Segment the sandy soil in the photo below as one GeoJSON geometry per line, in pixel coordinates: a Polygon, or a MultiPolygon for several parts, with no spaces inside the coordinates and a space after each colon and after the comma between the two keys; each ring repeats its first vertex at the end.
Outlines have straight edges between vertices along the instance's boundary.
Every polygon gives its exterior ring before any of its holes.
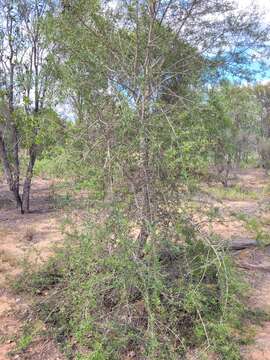
{"type": "MultiPolygon", "coordinates": [[[[270,232],[270,198],[269,191],[270,179],[262,169],[246,170],[237,175],[237,179],[235,183],[240,187],[258,193],[258,199],[247,199],[240,201],[228,200],[224,200],[219,205],[223,214],[225,222],[213,225],[214,232],[225,239],[246,238],[250,238],[254,237],[254,233],[245,227],[243,222],[236,219],[231,215],[241,213],[264,221],[264,231],[270,232]]],[[[257,248],[241,250],[235,253],[235,259],[246,276],[250,283],[252,288],[249,300],[249,305],[254,309],[256,308],[270,313],[270,245],[263,248],[257,248]]],[[[254,343],[241,349],[243,360],[270,360],[270,322],[266,322],[261,326],[257,326],[255,331],[256,333],[254,343]]]]}
{"type": "MultiPolygon", "coordinates": [[[[245,254],[240,261],[243,265],[248,265],[249,268],[248,273],[249,279],[252,286],[252,293],[249,300],[249,305],[254,309],[258,309],[266,311],[269,315],[270,311],[270,255],[269,246],[265,250],[255,249],[252,251],[245,251],[245,254]]],[[[261,326],[257,326],[254,342],[248,346],[242,348],[242,355],[244,360],[270,360],[270,322],[268,321],[261,326]]]]}
{"type": "Polygon", "coordinates": [[[15,340],[21,335],[22,329],[25,325],[26,318],[29,317],[29,305],[26,300],[16,296],[10,289],[10,282],[22,271],[25,261],[31,261],[32,266],[46,260],[53,252],[54,247],[61,243],[62,237],[60,230],[60,214],[55,211],[52,205],[52,197],[51,182],[39,179],[35,179],[33,186],[31,209],[32,210],[30,214],[21,215],[16,209],[11,195],[6,185],[0,184],[0,360],[17,359],[42,360],[59,360],[63,358],[52,339],[40,336],[36,338],[27,351],[21,353],[14,351],[16,346],[15,340]]]}

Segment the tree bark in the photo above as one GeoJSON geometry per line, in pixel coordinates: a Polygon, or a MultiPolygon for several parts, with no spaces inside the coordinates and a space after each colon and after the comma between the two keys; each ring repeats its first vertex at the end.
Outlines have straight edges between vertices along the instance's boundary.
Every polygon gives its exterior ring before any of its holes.
{"type": "Polygon", "coordinates": [[[148,135],[150,103],[151,83],[151,49],[153,45],[153,26],[155,19],[155,2],[151,0],[148,1],[149,8],[149,17],[150,17],[148,38],[144,66],[144,81],[142,87],[142,97],[140,103],[140,120],[139,118],[140,126],[140,175],[142,183],[142,187],[143,199],[141,215],[141,228],[139,242],[139,256],[142,256],[142,251],[149,235],[149,227],[152,221],[151,206],[150,176],[149,153],[149,135],[148,135]]]}
{"type": "Polygon", "coordinates": [[[12,0],[9,5],[8,10],[7,24],[9,39],[8,37],[9,55],[9,66],[10,70],[9,77],[8,102],[9,108],[9,115],[8,124],[11,134],[12,148],[12,152],[14,164],[12,169],[8,158],[3,136],[1,136],[2,140],[2,156],[4,156],[6,164],[6,169],[5,171],[7,180],[9,184],[10,189],[13,193],[18,207],[23,214],[22,201],[20,195],[20,173],[19,150],[19,144],[18,133],[16,125],[14,121],[13,115],[14,111],[14,75],[15,63],[14,58],[15,54],[14,47],[14,40],[13,36],[14,30],[14,22],[12,12],[14,4],[12,0]],[[7,170],[7,164],[8,166],[8,173],[7,170]]]}
{"type": "Polygon", "coordinates": [[[253,248],[259,246],[259,244],[256,240],[248,238],[239,238],[231,240],[228,245],[228,249],[233,251],[242,250],[248,248],[253,248]]]}
{"type": "Polygon", "coordinates": [[[25,179],[23,188],[22,203],[22,208],[25,213],[29,213],[30,209],[30,193],[34,167],[37,155],[37,148],[36,144],[33,144],[30,149],[29,154],[29,161],[28,165],[25,179]]]}
{"type": "MultiPolygon", "coordinates": [[[[40,15],[38,9],[38,1],[35,4],[35,15],[37,19],[37,24],[35,30],[32,48],[33,52],[34,76],[34,113],[36,116],[39,112],[40,108],[39,79],[39,23],[38,23],[40,15]]],[[[34,137],[33,142],[29,150],[29,160],[26,174],[23,187],[22,204],[23,211],[26,213],[30,213],[30,196],[34,165],[36,161],[38,149],[37,144],[35,143],[38,130],[36,128],[34,132],[35,133],[34,137]]]]}
{"type": "Polygon", "coordinates": [[[23,212],[22,205],[22,201],[19,193],[19,189],[18,185],[14,182],[14,179],[11,171],[6,148],[2,132],[0,132],[0,156],[2,160],[5,176],[10,190],[13,194],[18,208],[20,208],[21,212],[22,214],[23,212]]]}
{"type": "Polygon", "coordinates": [[[143,197],[142,201],[141,220],[141,228],[139,240],[140,241],[139,248],[141,252],[147,240],[149,233],[149,226],[151,222],[151,208],[150,201],[151,203],[150,192],[150,180],[149,157],[149,151],[148,146],[149,148],[147,136],[145,129],[145,124],[143,123],[144,119],[142,117],[141,122],[141,126],[143,127],[140,142],[140,163],[141,161],[140,170],[140,175],[142,183],[142,193],[143,197]]]}

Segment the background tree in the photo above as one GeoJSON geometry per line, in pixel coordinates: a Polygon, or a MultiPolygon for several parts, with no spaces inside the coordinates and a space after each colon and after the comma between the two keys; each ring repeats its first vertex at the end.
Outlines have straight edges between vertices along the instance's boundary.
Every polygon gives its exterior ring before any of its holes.
{"type": "Polygon", "coordinates": [[[208,129],[209,135],[210,148],[213,154],[215,167],[216,167],[219,179],[226,188],[228,185],[229,176],[234,168],[239,167],[241,161],[247,160],[249,154],[256,152],[256,140],[260,130],[259,128],[260,105],[254,94],[252,88],[242,86],[235,86],[226,82],[210,90],[209,94],[208,109],[206,112],[206,125],[208,129]]]}
{"type": "Polygon", "coordinates": [[[22,213],[29,211],[29,205],[31,182],[35,163],[40,147],[37,141],[39,129],[39,120],[45,116],[45,110],[50,74],[50,69],[48,65],[50,51],[45,40],[44,21],[45,16],[52,8],[51,3],[46,1],[10,0],[1,2],[1,17],[3,21],[1,32],[1,52],[0,61],[1,73],[2,105],[1,109],[2,127],[0,134],[1,152],[1,157],[7,181],[11,190],[22,213]],[[24,116],[25,128],[32,131],[27,134],[29,141],[27,141],[29,160],[24,181],[22,194],[20,194],[20,179],[21,175],[20,156],[20,146],[22,141],[18,126],[18,114],[20,108],[24,108],[24,116]]]}
{"type": "Polygon", "coordinates": [[[259,84],[254,87],[254,93],[258,100],[261,105],[260,120],[260,132],[258,138],[258,150],[261,160],[262,165],[266,170],[270,170],[270,111],[270,88],[269,84],[259,84]]]}

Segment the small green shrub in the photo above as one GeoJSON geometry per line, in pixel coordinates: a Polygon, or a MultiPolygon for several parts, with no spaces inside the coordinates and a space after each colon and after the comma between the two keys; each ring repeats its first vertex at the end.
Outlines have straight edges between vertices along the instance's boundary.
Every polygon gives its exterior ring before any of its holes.
{"type": "Polygon", "coordinates": [[[33,339],[32,340],[32,335],[30,334],[26,335],[23,335],[19,340],[17,343],[17,350],[20,351],[25,351],[30,345],[33,339]]]}
{"type": "Polygon", "coordinates": [[[41,319],[47,323],[57,340],[71,352],[78,347],[83,347],[84,351],[81,356],[77,350],[77,359],[106,360],[119,360],[130,354],[135,354],[140,359],[154,360],[159,359],[179,359],[190,347],[208,345],[210,349],[220,354],[222,359],[240,359],[235,333],[243,313],[243,307],[240,302],[241,284],[235,275],[234,268],[230,258],[207,239],[201,238],[192,227],[180,219],[174,228],[174,241],[171,241],[167,230],[152,229],[150,242],[145,246],[143,258],[137,256],[138,244],[131,236],[130,221],[116,209],[102,226],[88,222],[81,234],[75,233],[69,239],[62,253],[57,256],[52,266],[34,275],[26,288],[32,287],[35,293],[41,293],[45,288],[49,295],[36,302],[36,311],[41,319]],[[47,273],[48,279],[42,277],[47,273]]]}
{"type": "Polygon", "coordinates": [[[66,152],[64,148],[60,147],[55,147],[53,150],[47,153],[45,152],[41,158],[37,159],[34,171],[35,175],[39,176],[43,178],[60,178],[62,179],[71,173],[72,165],[74,161],[70,158],[68,153],[66,152]]]}
{"type": "Polygon", "coordinates": [[[57,263],[56,259],[52,258],[49,262],[42,266],[39,271],[33,271],[32,265],[28,263],[24,264],[24,272],[16,280],[13,284],[13,290],[18,293],[23,292],[31,292],[33,295],[42,293],[42,292],[51,288],[58,284],[63,276],[57,263]]]}
{"type": "Polygon", "coordinates": [[[263,224],[262,220],[261,220],[254,216],[247,215],[243,213],[237,213],[239,214],[235,214],[235,217],[244,222],[246,227],[250,232],[254,234],[254,238],[257,240],[260,245],[269,245],[270,241],[270,235],[268,230],[264,228],[264,224],[263,224]]]}

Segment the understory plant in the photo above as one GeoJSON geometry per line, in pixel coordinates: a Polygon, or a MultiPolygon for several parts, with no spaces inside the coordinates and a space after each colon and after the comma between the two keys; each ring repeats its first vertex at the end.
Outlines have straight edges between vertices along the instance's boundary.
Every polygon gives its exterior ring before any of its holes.
{"type": "Polygon", "coordinates": [[[37,314],[44,321],[71,358],[96,360],[145,359],[149,360],[164,359],[182,359],[190,351],[195,348],[203,353],[215,352],[223,359],[240,359],[237,342],[241,340],[239,331],[243,307],[241,303],[241,283],[237,278],[230,257],[210,238],[201,236],[185,217],[180,217],[173,227],[152,227],[149,239],[144,248],[142,256],[138,249],[134,226],[120,208],[115,207],[109,216],[99,225],[89,222],[84,225],[82,231],[69,234],[65,247],[42,271],[30,276],[27,287],[39,295],[36,305],[37,314]]]}

